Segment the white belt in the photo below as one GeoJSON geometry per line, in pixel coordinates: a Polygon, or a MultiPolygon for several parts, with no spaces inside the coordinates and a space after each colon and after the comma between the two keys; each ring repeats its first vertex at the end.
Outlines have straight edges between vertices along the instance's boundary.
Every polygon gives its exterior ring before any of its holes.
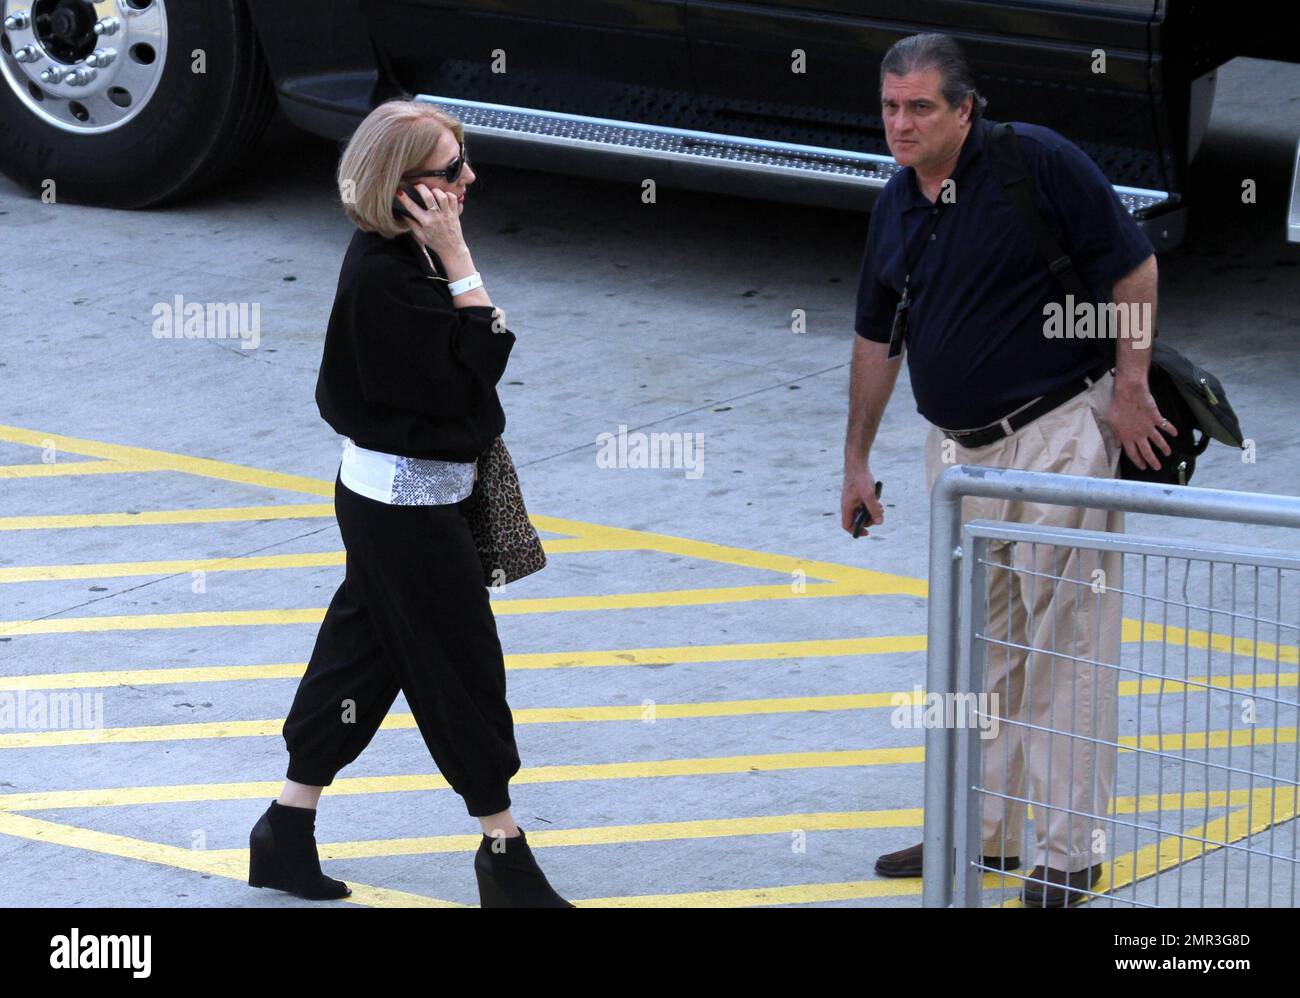
{"type": "Polygon", "coordinates": [[[371,499],[392,505],[441,505],[459,502],[472,493],[477,471],[476,462],[455,462],[403,456],[362,448],[348,438],[344,438],[342,459],[339,472],[342,483],[352,491],[371,499]]]}

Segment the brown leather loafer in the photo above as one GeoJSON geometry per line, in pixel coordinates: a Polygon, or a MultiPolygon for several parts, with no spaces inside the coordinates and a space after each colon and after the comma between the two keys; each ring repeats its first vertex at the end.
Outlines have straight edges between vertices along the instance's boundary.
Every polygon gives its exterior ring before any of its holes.
{"type": "Polygon", "coordinates": [[[1056,908],[1071,906],[1088,899],[1092,895],[1080,892],[1094,887],[1102,877],[1103,864],[1099,864],[1087,869],[1071,873],[1052,868],[1034,867],[1022,889],[1022,901],[1027,907],[1056,908]]]}
{"type": "MultiPolygon", "coordinates": [[[[875,872],[879,875],[887,877],[918,877],[922,875],[922,843],[893,853],[881,855],[876,861],[875,872]]],[[[1018,857],[982,856],[983,865],[998,870],[1013,870],[1019,867],[1018,857]]]]}

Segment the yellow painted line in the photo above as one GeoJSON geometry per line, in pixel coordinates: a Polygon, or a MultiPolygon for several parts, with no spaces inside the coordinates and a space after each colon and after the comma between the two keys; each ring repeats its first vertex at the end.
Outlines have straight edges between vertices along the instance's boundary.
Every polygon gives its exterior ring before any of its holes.
{"type": "MultiPolygon", "coordinates": [[[[624,593],[588,596],[492,599],[495,615],[601,611],[708,605],[771,600],[882,595],[871,585],[849,585],[834,583],[811,583],[798,593],[786,585],[758,585],[624,593]]],[[[325,615],[325,607],[314,608],[121,615],[0,621],[0,633],[11,635],[51,634],[241,626],[278,626],[294,624],[319,624],[325,615]]],[[[1241,637],[1233,644],[1227,636],[1194,631],[1185,633],[1172,628],[1166,633],[1172,643],[1181,646],[1185,640],[1203,647],[1212,642],[1220,650],[1254,659],[1255,643],[1241,637]]],[[[1295,647],[1258,642],[1258,661],[1300,662],[1295,647]]],[[[907,643],[889,651],[924,651],[924,635],[885,639],[907,643]]],[[[1179,679],[1145,679],[1144,692],[1158,692],[1160,682],[1166,683],[1165,692],[1172,692],[1179,679]]],[[[1131,630],[1125,620],[1124,642],[1138,641],[1136,622],[1131,630]]],[[[1239,675],[1234,682],[1240,688],[1250,688],[1249,677],[1239,675]]],[[[1226,686],[1229,680],[1223,676],[1215,685],[1226,686]]],[[[1146,641],[1159,640],[1148,631],[1146,641]]],[[[554,666],[516,665],[520,668],[554,666]]]]}
{"type": "Polygon", "coordinates": [[[586,651],[511,654],[505,656],[507,668],[520,670],[628,666],[795,659],[900,653],[925,651],[926,635],[891,635],[886,636],[751,643],[735,643],[649,647],[586,651]]]}
{"type": "Polygon", "coordinates": [[[9,530],[121,527],[274,520],[334,517],[333,504],[267,504],[257,506],[162,510],[143,510],[137,513],[116,512],[110,513],[32,515],[0,517],[0,531],[9,530]]]}
{"type": "MultiPolygon", "coordinates": [[[[649,708],[639,704],[629,705],[517,709],[513,711],[514,724],[585,723],[619,721],[645,722],[648,717],[660,720],[858,710],[898,706],[896,694],[877,693],[688,703],[661,703],[649,708]]],[[[0,733],[0,750],[38,748],[84,744],[106,744],[280,736],[285,718],[183,723],[106,728],[92,728],[0,733]]],[[[380,730],[409,730],[418,727],[412,713],[389,713],[380,726],[380,730]]],[[[911,694],[904,694],[908,703],[915,699],[911,694]]]]}
{"type": "MultiPolygon", "coordinates": [[[[0,735],[0,749],[46,747],[61,745],[279,735],[283,719],[272,719],[98,729],[57,730],[0,735]]],[[[113,673],[72,673],[49,676],[11,677],[0,682],[0,689],[25,690],[147,684],[270,678],[300,678],[306,663],[285,663],[270,665],[121,671],[113,673]]],[[[914,690],[885,693],[686,704],[659,704],[655,716],[666,719],[820,710],[846,710],[895,707],[901,699],[915,701],[914,690]]],[[[524,709],[515,712],[515,723],[546,723],[642,720],[646,710],[638,704],[625,706],[524,709]]],[[[715,654],[734,651],[735,645],[674,649],[635,649],[625,652],[591,653],[597,661],[582,664],[625,665],[647,661],[655,656],[636,654],[657,652],[663,661],[687,660],[679,652],[694,651],[693,661],[716,661],[715,654]]],[[[1258,745],[1295,743],[1295,728],[1235,728],[1231,745],[1236,748],[1258,745]]],[[[1196,732],[1186,735],[1166,735],[1161,743],[1155,735],[1143,737],[1142,748],[1151,751],[1203,750],[1208,742],[1206,732],[1196,732]]],[[[852,639],[853,650],[827,648],[837,642],[789,642],[815,655],[866,653],[865,643],[891,639],[852,639]]],[[[739,658],[784,658],[796,653],[792,648],[744,646],[739,658]]],[[[412,714],[390,714],[380,728],[398,730],[414,727],[412,714]]],[[[1228,747],[1227,730],[1209,732],[1208,745],[1216,750],[1228,747]]],[[[524,668],[578,665],[572,653],[565,661],[544,666],[529,662],[524,668]]],[[[1295,685],[1295,674],[1279,676],[1280,685],[1295,685]]],[[[1136,747],[1136,737],[1120,738],[1127,751],[1136,747]]],[[[508,669],[521,667],[510,662],[517,656],[506,656],[508,669]]]]}
{"type": "MultiPolygon", "coordinates": [[[[1199,826],[1163,837],[1160,841],[1116,857],[1113,863],[1105,864],[1101,881],[1091,890],[1102,893],[1138,883],[1182,865],[1295,818],[1300,807],[1300,788],[1259,788],[1250,794],[1248,805],[1199,826]],[[1188,836],[1209,840],[1203,844],[1188,836]]],[[[1018,894],[1002,903],[1001,907],[1023,907],[1018,894]]],[[[1091,898],[1086,903],[1105,904],[1105,898],[1091,898]]],[[[1165,897],[1174,895],[1176,888],[1160,892],[1165,897]]],[[[1212,878],[1206,878],[1209,889],[1214,887],[1212,878]]],[[[1116,894],[1116,901],[1123,902],[1123,895],[1116,894]]]]}
{"type": "MultiPolygon", "coordinates": [[[[643,824],[552,829],[528,826],[528,841],[531,848],[582,847],[619,844],[682,841],[764,835],[876,829],[921,827],[923,811],[919,807],[878,811],[822,812],[648,823],[643,824]]],[[[321,860],[384,858],[403,856],[475,852],[483,837],[478,834],[411,837],[318,843],[321,860]]],[[[248,849],[220,850],[221,855],[234,863],[247,859],[248,849]]]]}
{"type": "MultiPolygon", "coordinates": [[[[1295,687],[1300,673],[1286,672],[1282,673],[1239,673],[1234,676],[1191,676],[1186,679],[1150,678],[1141,680],[1141,695],[1149,695],[1206,692],[1206,686],[1217,689],[1252,690],[1277,689],[1295,687]]],[[[1138,680],[1127,680],[1119,682],[1119,695],[1124,696],[1139,696],[1138,680]]]]}
{"type": "Polygon", "coordinates": [[[345,565],[346,551],[339,551],[276,555],[158,561],[32,566],[0,568],[0,583],[13,583],[108,578],[115,577],[183,574],[197,571],[212,572],[235,571],[277,570],[345,565]]]}
{"type": "Polygon", "coordinates": [[[1255,642],[1245,637],[1237,637],[1234,641],[1231,635],[1218,633],[1212,635],[1202,630],[1188,630],[1177,627],[1166,627],[1148,620],[1140,630],[1138,620],[1125,618],[1122,625],[1122,642],[1132,642],[1145,641],[1200,650],[1208,649],[1261,660],[1295,665],[1300,663],[1300,645],[1283,645],[1262,641],[1255,642]]]}
{"type": "Polygon", "coordinates": [[[492,606],[495,614],[524,614],[554,612],[571,612],[707,605],[729,603],[831,597],[843,597],[880,594],[870,585],[850,586],[837,583],[812,583],[797,592],[788,584],[738,586],[607,594],[590,596],[505,599],[492,599],[492,606]]]}
{"type": "MultiPolygon", "coordinates": [[[[678,646],[543,653],[518,653],[504,655],[507,670],[528,670],[794,659],[924,651],[925,635],[902,635],[881,637],[759,643],[678,646]]],[[[0,690],[74,689],[116,686],[300,678],[306,667],[305,662],[233,666],[174,667],[35,674],[11,676],[0,675],[0,690]]]]}
{"type": "Polygon", "coordinates": [[[846,565],[723,545],[664,534],[596,524],[556,517],[535,515],[530,518],[536,526],[559,533],[580,534],[590,540],[607,543],[625,543],[681,556],[779,572],[796,579],[799,572],[808,577],[864,587],[875,594],[900,594],[925,596],[928,590],[925,580],[846,565]]]}
{"type": "MultiPolygon", "coordinates": [[[[780,834],[920,827],[924,818],[922,808],[908,808],[873,811],[823,812],[563,829],[535,829],[528,834],[534,848],[574,847],[780,834]]],[[[193,850],[90,830],[0,811],[0,832],[29,840],[49,843],[246,881],[248,849],[193,850]]],[[[472,852],[481,840],[479,835],[447,835],[319,843],[321,861],[472,852]]],[[[852,895],[842,894],[843,885],[810,885],[759,889],[764,896],[775,888],[780,896],[804,899],[771,901],[766,903],[803,903],[861,897],[916,895],[920,889],[920,878],[857,882],[852,895]]],[[[346,876],[342,877],[353,888],[352,903],[377,906],[459,906],[432,898],[360,884],[346,876]]],[[[685,903],[684,898],[721,904],[728,897],[739,903],[756,904],[764,901],[734,900],[743,890],[594,900],[588,904],[617,903],[619,907],[685,903]]],[[[988,874],[985,887],[997,887],[996,874],[988,874]]],[[[1234,799],[1241,799],[1245,791],[1234,793],[1234,799]]]]}
{"type": "MultiPolygon", "coordinates": [[[[649,723],[647,719],[664,720],[878,709],[925,703],[913,690],[878,693],[676,703],[582,706],[551,708],[522,708],[512,711],[515,724],[590,723],[615,721],[649,723]]],[[[112,744],[280,736],[285,718],[270,718],[104,728],[80,728],[0,733],[0,750],[41,748],[93,744],[112,744]]],[[[1189,751],[1228,748],[1230,735],[1232,748],[1296,743],[1296,728],[1244,727],[1239,729],[1142,736],[1141,749],[1149,751],[1189,751]]],[[[418,728],[412,713],[400,712],[387,715],[379,730],[408,730],[418,728]]],[[[1139,740],[1133,735],[1117,739],[1126,751],[1136,749],[1139,740]]]]}
{"type": "Polygon", "coordinates": [[[324,615],[325,608],[309,608],[300,610],[219,611],[134,615],[107,615],[96,617],[51,618],[32,621],[14,620],[0,621],[0,635],[21,635],[81,633],[97,633],[119,631],[180,629],[202,627],[307,624],[319,624],[324,615]]]}
{"type": "MultiPolygon", "coordinates": [[[[725,775],[821,768],[851,768],[921,762],[922,746],[893,748],[689,758],[610,763],[544,766],[521,769],[511,780],[512,785],[691,776],[725,775]]],[[[74,807],[100,807],[192,801],[238,800],[278,795],[283,780],[235,783],[193,784],[0,794],[0,811],[27,811],[74,807]]],[[[411,774],[394,776],[340,778],[324,790],[324,795],[427,791],[450,789],[444,778],[437,774],[411,774]]]]}
{"type": "MultiPolygon", "coordinates": [[[[545,766],[521,769],[511,780],[516,784],[531,784],[735,774],[821,768],[848,768],[921,763],[924,759],[923,745],[894,748],[691,758],[610,763],[545,766]]],[[[283,781],[143,786],[0,794],[0,813],[79,807],[104,807],[198,801],[239,800],[278,794],[283,781]]],[[[375,793],[416,792],[450,789],[442,775],[432,773],[368,777],[339,778],[323,791],[325,795],[363,795],[375,793]]],[[[1147,810],[1206,805],[1207,796],[1194,793],[1181,797],[1173,795],[1116,798],[1115,813],[1126,813],[1137,807],[1147,810]]],[[[1223,806],[1227,799],[1208,794],[1209,806],[1223,806]]]]}
{"type": "MultiPolygon", "coordinates": [[[[0,813],[0,833],[27,840],[72,848],[235,880],[248,884],[248,850],[212,850],[190,849],[67,825],[15,814],[0,813]]],[[[430,907],[443,908],[467,906],[411,893],[358,883],[348,878],[346,882],[353,892],[344,902],[375,907],[430,907]]],[[[249,886],[250,899],[260,890],[249,886]]]]}
{"type": "Polygon", "coordinates": [[[1189,792],[1185,793],[1145,794],[1137,797],[1130,795],[1114,798],[1110,813],[1118,815],[1167,811],[1217,810],[1247,804],[1257,794],[1265,791],[1259,789],[1240,788],[1229,792],[1221,790],[1189,792]]]}
{"type": "MultiPolygon", "coordinates": [[[[921,826],[923,811],[919,808],[878,811],[828,812],[566,829],[537,829],[530,833],[530,843],[537,848],[693,840],[704,838],[921,826]]],[[[246,881],[247,850],[191,850],[0,812],[0,832],[18,837],[246,881]]],[[[888,881],[879,880],[589,899],[577,903],[593,907],[728,906],[807,903],[919,895],[922,886],[919,877],[888,881]]],[[[322,861],[450,853],[474,851],[480,839],[476,834],[320,843],[322,861]]],[[[450,902],[360,884],[345,876],[354,893],[349,902],[377,906],[461,907],[450,902]]],[[[1225,840],[1231,842],[1267,828],[1270,793],[1258,790],[1251,796],[1259,816],[1252,829],[1245,828],[1246,808],[1227,821],[1236,830],[1225,840]]],[[[1162,850],[1165,867],[1177,863],[1176,837],[1169,837],[1162,850]]],[[[1016,884],[1015,879],[987,873],[983,881],[986,889],[1016,884]]],[[[1202,853],[1201,844],[1184,844],[1184,862],[1202,853]]],[[[1189,833],[1213,838],[1221,820],[1189,833]]],[[[1294,801],[1289,809],[1269,816],[1281,822],[1295,814],[1294,801]]],[[[1122,878],[1131,876],[1125,866],[1130,854],[1115,861],[1122,878]]],[[[1243,798],[1245,790],[1233,793],[1234,802],[1243,798]]]]}
{"type": "MultiPolygon", "coordinates": [[[[19,815],[0,813],[0,834],[180,869],[247,883],[247,850],[194,850],[81,828],[19,815]]],[[[581,907],[719,907],[743,905],[784,904],[876,897],[916,896],[920,891],[920,880],[879,881],[815,884],[749,889],[580,900],[573,902],[581,907]]],[[[354,892],[342,902],[372,907],[464,908],[473,907],[406,892],[363,884],[344,875],[340,876],[354,892]]],[[[322,849],[322,861],[334,858],[322,849]]],[[[541,833],[530,833],[530,844],[541,833]]]]}
{"type": "MultiPolygon", "coordinates": [[[[66,825],[21,815],[0,813],[0,834],[180,869],[247,883],[248,850],[207,850],[189,849],[66,825]]],[[[574,901],[579,907],[668,907],[672,906],[717,907],[740,905],[784,904],[876,897],[914,896],[920,893],[920,880],[858,881],[847,884],[815,884],[749,889],[593,899],[574,901]]],[[[328,870],[345,881],[354,893],[341,901],[369,907],[410,907],[455,908],[472,907],[416,894],[358,883],[340,871],[328,870]]],[[[321,860],[327,862],[336,858],[326,844],[321,847],[321,860]]],[[[529,834],[530,843],[540,844],[540,839],[550,834],[540,830],[529,834]]],[[[446,838],[471,840],[470,849],[476,848],[480,836],[458,836],[446,838]]],[[[436,851],[462,851],[459,842],[456,848],[436,851]]]]}
{"type": "Polygon", "coordinates": [[[306,662],[294,662],[238,666],[164,667],[150,669],[131,669],[0,676],[0,691],[73,689],[200,682],[217,682],[301,678],[306,668],[306,662]]]}
{"type": "Polygon", "coordinates": [[[103,474],[145,473],[156,469],[121,461],[93,461],[81,461],[25,464],[0,466],[0,479],[41,478],[103,474]]]}
{"type": "MultiPolygon", "coordinates": [[[[872,584],[809,583],[797,592],[789,584],[716,587],[581,596],[492,599],[495,615],[599,611],[709,605],[730,603],[890,594],[872,584]]],[[[326,608],[319,608],[192,612],[0,621],[0,633],[12,635],[170,629],[194,627],[254,626],[321,623],[326,608]]],[[[1241,638],[1233,642],[1229,636],[1148,625],[1144,641],[1159,641],[1163,636],[1174,646],[1204,647],[1211,645],[1221,651],[1266,662],[1300,663],[1296,646],[1283,646],[1241,638]]],[[[1132,643],[1139,641],[1137,623],[1125,620],[1122,641],[1132,643]]]]}
{"type": "Polygon", "coordinates": [[[156,471],[172,471],[265,488],[329,497],[333,495],[333,481],[275,472],[215,460],[193,457],[169,452],[31,430],[20,427],[0,425],[0,440],[44,449],[52,445],[59,451],[147,466],[156,471]]]}
{"type": "MultiPolygon", "coordinates": [[[[530,519],[539,530],[564,535],[574,549],[591,550],[643,549],[779,572],[794,578],[808,577],[845,584],[861,594],[902,594],[926,596],[927,580],[879,572],[850,565],[812,560],[673,536],[556,517],[533,515],[530,519]]],[[[45,449],[52,445],[65,452],[140,466],[325,497],[333,496],[333,481],[267,471],[226,462],[0,425],[0,440],[45,449]]],[[[332,503],[306,505],[170,511],[0,518],[0,530],[58,526],[100,526],[151,523],[185,523],[248,519],[298,518],[304,516],[333,517],[332,503]]],[[[1226,651],[1300,665],[1300,646],[1280,646],[1239,637],[1234,644],[1229,636],[1164,627],[1154,623],[1124,620],[1124,641],[1137,641],[1140,629],[1145,640],[1226,651]]]]}
{"type": "MultiPolygon", "coordinates": [[[[877,811],[825,812],[565,829],[538,829],[530,833],[530,844],[538,848],[675,841],[741,836],[921,826],[922,808],[877,811]]],[[[192,850],[0,812],[0,833],[234,879],[246,882],[247,850],[192,850]]],[[[921,889],[920,878],[887,881],[875,880],[836,884],[817,884],[590,899],[580,905],[625,907],[720,906],[811,903],[888,896],[915,896],[921,889]]],[[[479,841],[478,835],[447,835],[328,843],[318,846],[323,861],[474,851],[479,841]]],[[[350,903],[387,907],[461,907],[438,899],[359,884],[345,876],[353,891],[350,903]]],[[[1261,815],[1253,831],[1265,829],[1270,821],[1262,817],[1270,796],[1268,791],[1254,791],[1252,802],[1261,815]]],[[[986,873],[984,888],[1015,885],[1015,879],[986,873]]],[[[1228,841],[1254,833],[1244,829],[1245,809],[1235,815],[1240,834],[1228,841]]],[[[1289,812],[1273,813],[1270,819],[1287,820],[1295,813],[1294,799],[1289,812]]],[[[1177,861],[1175,849],[1165,848],[1165,859],[1177,861]]],[[[1191,858],[1188,847],[1200,844],[1188,843],[1184,848],[1184,861],[1191,858]]],[[[1245,790],[1233,793],[1234,801],[1244,799],[1245,790]]],[[[1179,804],[1185,809],[1191,801],[1182,799],[1179,804]]]]}
{"type": "MultiPolygon", "coordinates": [[[[780,834],[921,827],[924,818],[921,807],[843,812],[818,812],[558,829],[538,828],[529,832],[529,842],[534,848],[575,847],[780,834]]],[[[402,856],[474,852],[482,838],[477,833],[318,843],[321,860],[384,858],[402,856]]],[[[221,861],[230,869],[246,868],[247,849],[207,850],[204,854],[213,862],[221,861]]],[[[1184,799],[1175,802],[1176,795],[1166,795],[1165,808],[1200,806],[1195,803],[1204,794],[1190,794],[1184,799]]],[[[1234,801],[1245,800],[1246,790],[1233,792],[1234,801]]],[[[1122,798],[1118,803],[1132,805],[1133,798],[1122,798]]],[[[1124,807],[1122,813],[1129,813],[1132,807],[1124,807]]]]}
{"type": "MultiPolygon", "coordinates": [[[[341,549],[336,551],[264,556],[236,556],[220,558],[27,566],[0,568],[0,584],[174,574],[198,571],[213,572],[232,571],[284,570],[346,565],[346,552],[341,549]]],[[[583,553],[616,550],[600,543],[584,541],[578,538],[549,538],[542,541],[547,554],[583,553]]]]}
{"type": "MultiPolygon", "coordinates": [[[[1203,732],[1194,732],[1159,735],[1144,735],[1141,739],[1141,748],[1145,750],[1170,752],[1228,748],[1230,743],[1233,748],[1278,744],[1294,744],[1296,740],[1296,727],[1275,728],[1243,725],[1230,731],[1226,729],[1203,732]]],[[[1129,750],[1139,747],[1136,737],[1122,737],[1117,740],[1129,750]]]]}
{"type": "MultiPolygon", "coordinates": [[[[887,574],[836,563],[812,561],[690,539],[554,517],[531,516],[539,530],[569,536],[543,541],[549,551],[645,549],[752,567],[834,581],[864,583],[847,594],[926,593],[925,580],[887,574]]],[[[101,458],[103,463],[172,471],[331,497],[333,482],[271,472],[228,463],[0,425],[0,439],[43,449],[53,445],[66,452],[101,458]]],[[[97,526],[333,516],[332,503],[234,508],[0,518],[0,529],[29,529],[41,526],[97,526]]],[[[1126,619],[1123,624],[1123,641],[1147,640],[1202,649],[1207,648],[1300,665],[1300,647],[1258,642],[1200,631],[1189,631],[1126,619]]],[[[1143,680],[1142,691],[1174,691],[1179,684],[1166,680],[1143,680]]],[[[534,601],[505,601],[497,605],[525,604],[502,612],[549,612],[534,601]]],[[[1234,680],[1216,677],[1213,684],[1252,688],[1252,676],[1239,676],[1234,680]]],[[[608,609],[601,605],[573,606],[561,602],[555,609],[608,609]]],[[[280,617],[269,622],[315,622],[280,617]]],[[[97,621],[124,621],[132,618],[93,618],[97,621]]],[[[24,572],[20,567],[6,572],[24,572]]],[[[673,602],[655,605],[685,605],[673,602]]],[[[1293,685],[1293,676],[1283,681],[1293,685]]]]}
{"type": "Polygon", "coordinates": [[[1289,821],[1295,817],[1300,806],[1300,788],[1257,788],[1251,795],[1248,805],[1182,834],[1198,836],[1210,840],[1207,844],[1191,841],[1177,835],[1166,836],[1159,844],[1153,844],[1125,857],[1126,862],[1116,864],[1118,884],[1141,880],[1195,858],[1264,831],[1273,825],[1289,821]]]}
{"type": "MultiPolygon", "coordinates": [[[[923,821],[922,807],[842,812],[819,812],[559,829],[541,828],[529,831],[529,843],[533,848],[591,846],[781,834],[897,828],[921,828],[923,821]]],[[[318,844],[322,859],[386,858],[400,856],[470,852],[477,848],[482,836],[475,834],[352,840],[318,844]]],[[[1132,814],[1138,808],[1144,813],[1159,810],[1188,810],[1205,807],[1223,808],[1230,805],[1225,792],[1212,793],[1168,794],[1157,800],[1155,795],[1117,798],[1114,814],[1132,814]]],[[[1232,806],[1246,801],[1251,792],[1241,789],[1232,793],[1232,806]]],[[[232,860],[248,854],[246,849],[226,850],[232,860]]]]}
{"type": "Polygon", "coordinates": [[[836,883],[817,883],[801,885],[648,895],[596,898],[573,901],[577,907],[646,908],[724,908],[813,903],[891,897],[918,896],[921,892],[921,881],[917,879],[886,880],[882,879],[836,883]]]}
{"type": "MultiPolygon", "coordinates": [[[[787,574],[802,571],[808,576],[836,582],[866,584],[881,592],[894,592],[925,596],[926,581],[833,563],[814,561],[664,535],[552,517],[531,516],[533,523],[540,529],[593,541],[629,545],[709,560],[772,570],[787,574]]],[[[286,474],[219,461],[161,451],[0,425],[0,440],[44,449],[52,445],[62,451],[87,456],[146,465],[158,470],[168,470],[232,482],[332,498],[334,481],[286,474]]]]}
{"type": "MultiPolygon", "coordinates": [[[[508,654],[504,656],[507,670],[608,667],[743,661],[764,661],[914,652],[925,651],[925,635],[904,635],[887,637],[616,649],[595,651],[508,654]]],[[[231,666],[167,667],[0,676],[0,692],[25,690],[85,689],[102,687],[292,679],[302,678],[307,662],[231,666]]],[[[1226,689],[1229,677],[1190,676],[1190,687],[1179,681],[1152,679],[1143,681],[1143,695],[1158,693],[1163,682],[1166,694],[1206,692],[1205,685],[1226,689]]],[[[1298,673],[1238,675],[1232,685],[1237,689],[1296,687],[1298,673]]],[[[1119,684],[1120,696],[1137,696],[1137,681],[1124,681],[1119,684]]],[[[897,691],[894,695],[912,696],[913,691],[897,691]]]]}
{"type": "MultiPolygon", "coordinates": [[[[927,580],[879,572],[850,565],[812,560],[673,536],[556,517],[532,515],[536,528],[575,540],[587,550],[636,548],[775,571],[795,578],[804,576],[846,584],[864,593],[881,594],[891,593],[926,596],[927,580]]],[[[33,430],[0,424],[0,440],[45,449],[52,445],[61,451],[117,462],[329,498],[333,495],[333,481],[268,471],[232,463],[33,430]]],[[[101,526],[152,523],[183,523],[334,515],[332,503],[308,505],[122,513],[0,518],[0,530],[60,526],[101,526]]],[[[1238,639],[1234,646],[1228,636],[1214,635],[1212,643],[1205,632],[1168,628],[1149,622],[1142,627],[1144,639],[1202,648],[1209,643],[1214,649],[1239,653],[1300,665],[1300,648],[1238,639]]],[[[1138,641],[1138,621],[1124,620],[1125,641],[1138,641]]]]}
{"type": "MultiPolygon", "coordinates": [[[[710,645],[692,645],[577,652],[521,653],[506,656],[507,668],[522,669],[689,663],[846,656],[926,651],[926,634],[906,635],[760,643],[734,643],[710,645]]],[[[1230,684],[1229,677],[1188,676],[1187,681],[1226,689],[1230,685],[1237,689],[1293,687],[1297,684],[1297,672],[1257,674],[1254,684],[1249,674],[1238,674],[1230,684]]],[[[1191,686],[1184,690],[1184,679],[1143,679],[1143,694],[1165,692],[1205,692],[1204,687],[1191,686]]],[[[1138,695],[1137,680],[1119,682],[1120,695],[1138,695]]],[[[5,688],[5,681],[0,677],[0,689],[5,688]]]]}
{"type": "MultiPolygon", "coordinates": [[[[808,584],[802,592],[793,592],[788,585],[720,587],[567,597],[492,599],[495,615],[600,611],[685,606],[714,605],[724,603],[869,595],[876,594],[870,586],[847,586],[836,583],[808,584]]],[[[325,615],[326,607],[296,609],[188,612],[156,614],[116,615],[0,621],[0,634],[21,635],[179,629],[199,627],[274,626],[293,624],[319,624],[325,615]]]]}

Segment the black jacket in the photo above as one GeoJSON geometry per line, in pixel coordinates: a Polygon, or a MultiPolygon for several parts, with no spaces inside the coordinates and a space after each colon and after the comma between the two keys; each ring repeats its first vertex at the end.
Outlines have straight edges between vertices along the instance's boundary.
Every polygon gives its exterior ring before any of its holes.
{"type": "Polygon", "coordinates": [[[496,390],[516,337],[507,328],[494,333],[490,306],[454,307],[445,282],[434,276],[412,235],[391,238],[357,229],[343,260],[326,335],[315,396],[321,416],[334,430],[364,448],[413,457],[469,462],[480,455],[505,428],[505,417],[496,390]]]}

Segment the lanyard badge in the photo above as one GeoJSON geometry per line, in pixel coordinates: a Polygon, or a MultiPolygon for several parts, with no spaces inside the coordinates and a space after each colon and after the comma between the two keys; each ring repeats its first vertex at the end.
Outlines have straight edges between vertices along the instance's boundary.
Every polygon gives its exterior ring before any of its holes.
{"type": "Polygon", "coordinates": [[[900,227],[903,237],[900,241],[904,248],[904,259],[906,270],[902,293],[896,307],[890,335],[887,359],[893,359],[901,354],[908,328],[908,314],[911,304],[909,289],[911,273],[915,268],[926,248],[932,240],[941,215],[941,208],[937,204],[932,211],[932,220],[929,227],[921,232],[919,250],[914,244],[912,248],[915,252],[908,252],[904,222],[900,213],[900,227]]]}
{"type": "Polygon", "coordinates": [[[909,274],[905,280],[902,294],[896,308],[890,335],[887,359],[893,359],[901,354],[903,342],[906,336],[907,326],[907,313],[910,306],[908,287],[909,274]]]}

